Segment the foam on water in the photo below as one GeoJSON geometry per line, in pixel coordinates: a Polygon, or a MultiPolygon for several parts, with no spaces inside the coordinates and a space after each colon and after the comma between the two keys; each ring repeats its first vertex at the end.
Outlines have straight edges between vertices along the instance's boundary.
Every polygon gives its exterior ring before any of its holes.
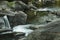
{"type": "Polygon", "coordinates": [[[17,25],[19,26],[15,26],[13,29],[14,32],[21,32],[25,33],[25,37],[26,36],[30,33],[34,31],[30,29],[27,29],[27,27],[31,26],[29,25],[17,25]]]}

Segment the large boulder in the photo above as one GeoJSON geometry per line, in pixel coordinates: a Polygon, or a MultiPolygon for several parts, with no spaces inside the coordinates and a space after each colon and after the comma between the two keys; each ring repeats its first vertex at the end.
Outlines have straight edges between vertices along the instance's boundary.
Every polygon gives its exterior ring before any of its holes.
{"type": "Polygon", "coordinates": [[[60,40],[60,32],[58,33],[54,32],[56,33],[52,32],[46,32],[48,31],[43,32],[39,31],[41,30],[36,30],[30,34],[26,37],[27,38],[23,40],[60,40]]]}
{"type": "Polygon", "coordinates": [[[55,34],[47,32],[41,32],[38,30],[36,31],[35,31],[29,35],[27,37],[25,40],[55,40],[53,39],[57,36],[55,34]]]}
{"type": "Polygon", "coordinates": [[[15,26],[23,24],[25,24],[27,18],[27,14],[25,14],[25,13],[21,11],[17,12],[15,12],[8,10],[3,10],[5,9],[1,10],[0,11],[0,16],[8,15],[7,16],[11,26],[15,26]]]}
{"type": "Polygon", "coordinates": [[[28,15],[21,11],[19,12],[18,12],[13,16],[8,16],[9,21],[11,26],[13,26],[22,25],[26,23],[27,16],[28,15]]]}
{"type": "Polygon", "coordinates": [[[60,19],[58,20],[56,22],[56,20],[50,23],[48,23],[45,27],[47,28],[43,31],[42,31],[39,29],[36,30],[30,34],[29,34],[25,40],[60,40],[60,19]]]}

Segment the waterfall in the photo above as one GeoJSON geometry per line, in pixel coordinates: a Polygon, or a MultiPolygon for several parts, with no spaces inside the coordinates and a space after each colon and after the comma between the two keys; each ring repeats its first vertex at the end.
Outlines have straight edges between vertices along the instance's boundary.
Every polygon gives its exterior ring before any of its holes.
{"type": "Polygon", "coordinates": [[[3,17],[5,22],[5,26],[8,26],[5,28],[7,28],[11,29],[7,16],[6,15],[3,17]]]}

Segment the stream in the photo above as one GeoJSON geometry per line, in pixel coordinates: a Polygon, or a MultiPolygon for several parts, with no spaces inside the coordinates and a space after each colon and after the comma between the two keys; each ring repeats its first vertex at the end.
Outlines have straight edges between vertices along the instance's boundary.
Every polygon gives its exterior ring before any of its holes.
{"type": "MultiPolygon", "coordinates": [[[[40,17],[39,15],[38,20],[37,22],[35,19],[34,19],[31,24],[21,25],[15,26],[13,29],[14,32],[21,32],[25,33],[25,36],[29,36],[27,35],[35,30],[28,29],[29,27],[33,25],[37,25],[38,27],[38,23],[40,25],[44,25],[47,24],[46,20],[52,21],[58,19],[60,19],[55,15],[51,14],[47,14],[49,15],[47,16],[40,17]],[[40,24],[40,23],[41,23],[42,24],[40,24]]],[[[60,9],[56,8],[51,8],[47,9],[49,8],[45,8],[43,9],[39,9],[40,12],[40,10],[43,11],[50,10],[51,11],[59,11],[60,9]],[[53,9],[54,10],[52,10],[52,9],[53,9]]],[[[43,30],[45,29],[41,29],[41,31],[43,30]]]]}
{"type": "Polygon", "coordinates": [[[15,26],[13,29],[14,32],[21,32],[25,33],[25,37],[26,36],[30,33],[34,31],[30,29],[26,29],[32,25],[17,25],[19,26],[15,26]]]}

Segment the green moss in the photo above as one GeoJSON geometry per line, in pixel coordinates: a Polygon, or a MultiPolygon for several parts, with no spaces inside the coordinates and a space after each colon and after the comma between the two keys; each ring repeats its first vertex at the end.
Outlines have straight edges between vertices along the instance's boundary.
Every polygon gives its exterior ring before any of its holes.
{"type": "Polygon", "coordinates": [[[37,12],[37,15],[41,16],[45,16],[49,14],[46,12],[37,12]]]}
{"type": "Polygon", "coordinates": [[[38,2],[35,6],[39,8],[42,7],[42,3],[40,2],[38,2]]]}
{"type": "Polygon", "coordinates": [[[11,7],[16,4],[13,2],[8,2],[7,6],[8,5],[10,7],[11,7]]]}
{"type": "Polygon", "coordinates": [[[60,7],[60,0],[55,0],[55,2],[54,6],[60,7]]]}
{"type": "Polygon", "coordinates": [[[26,11],[27,16],[28,14],[27,22],[29,22],[29,23],[36,18],[35,11],[33,10],[30,10],[26,11]]]}

